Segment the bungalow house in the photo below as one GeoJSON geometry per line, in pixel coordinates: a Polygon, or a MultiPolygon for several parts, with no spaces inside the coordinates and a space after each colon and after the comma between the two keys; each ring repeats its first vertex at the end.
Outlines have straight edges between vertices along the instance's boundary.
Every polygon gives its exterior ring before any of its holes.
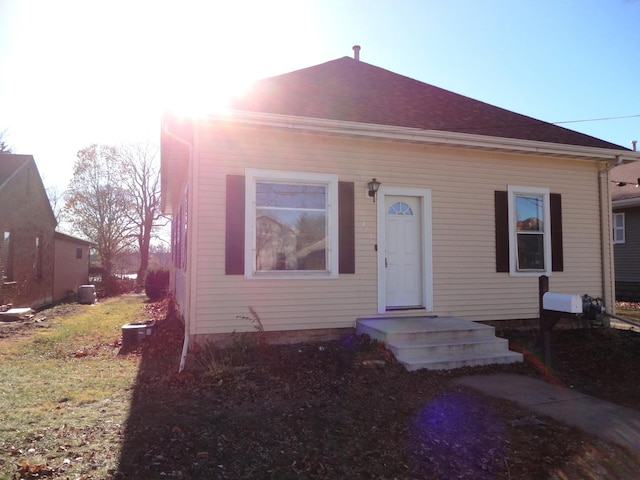
{"type": "Polygon", "coordinates": [[[52,210],[39,174],[34,158],[30,155],[0,154],[0,236],[0,281],[0,304],[12,304],[17,307],[37,308],[52,303],[53,298],[54,252],[54,231],[57,223],[52,210]]]}
{"type": "Polygon", "coordinates": [[[640,301],[640,162],[634,162],[618,166],[611,171],[611,194],[613,215],[612,220],[612,231],[615,265],[615,284],[616,298],[628,301],[640,301]]]}
{"type": "Polygon", "coordinates": [[[171,286],[186,329],[185,353],[189,342],[223,338],[231,332],[252,329],[243,319],[251,307],[268,333],[282,341],[297,334],[307,338],[353,328],[357,318],[402,319],[414,316],[463,319],[480,323],[538,318],[538,278],[547,275],[552,291],[602,296],[609,311],[614,309],[614,294],[609,169],[640,156],[621,146],[487,104],[362,62],[357,54],[260,81],[225,114],[186,118],[165,114],[162,132],[162,198],[164,212],[173,216],[173,263],[171,286]],[[283,261],[264,261],[260,248],[264,214],[277,219],[283,227],[270,233],[289,246],[279,255],[283,261]],[[294,260],[312,252],[321,261],[302,262],[294,260]],[[293,232],[297,238],[294,246],[285,232],[293,232]]]}

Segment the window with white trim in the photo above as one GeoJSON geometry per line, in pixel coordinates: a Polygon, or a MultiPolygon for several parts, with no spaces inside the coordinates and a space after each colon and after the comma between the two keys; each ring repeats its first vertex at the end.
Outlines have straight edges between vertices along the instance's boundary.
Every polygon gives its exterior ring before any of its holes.
{"type": "Polygon", "coordinates": [[[619,212],[617,213],[613,213],[612,223],[613,231],[613,244],[625,244],[625,212],[619,212]]]}
{"type": "Polygon", "coordinates": [[[43,255],[44,257],[43,248],[43,236],[38,234],[35,238],[35,261],[33,266],[35,273],[35,278],[39,280],[43,279],[43,255]]]}
{"type": "Polygon", "coordinates": [[[329,277],[334,278],[338,276],[338,179],[336,175],[317,174],[247,169],[245,176],[245,277],[285,278],[300,277],[329,277]]]}
{"type": "Polygon", "coordinates": [[[0,269],[1,267],[0,276],[1,283],[14,281],[13,268],[15,243],[12,239],[11,231],[2,231],[2,244],[0,244],[0,269]]]}
{"type": "Polygon", "coordinates": [[[516,276],[550,274],[551,270],[550,195],[547,188],[509,186],[508,191],[510,250],[510,274],[516,276]]]}
{"type": "Polygon", "coordinates": [[[186,272],[187,264],[187,246],[188,224],[188,190],[185,190],[182,197],[182,200],[178,208],[178,212],[174,217],[171,228],[172,238],[172,257],[174,265],[177,269],[186,272]]]}

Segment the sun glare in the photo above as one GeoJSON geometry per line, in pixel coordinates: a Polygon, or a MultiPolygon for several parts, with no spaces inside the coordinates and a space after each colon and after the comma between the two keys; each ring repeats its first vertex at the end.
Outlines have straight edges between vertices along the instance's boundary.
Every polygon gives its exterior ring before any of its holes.
{"type": "MultiPolygon", "coordinates": [[[[162,70],[162,100],[165,108],[183,114],[204,114],[224,110],[233,98],[242,95],[256,79],[271,75],[274,67],[284,58],[290,58],[300,46],[290,40],[291,30],[284,29],[282,12],[295,10],[297,15],[308,13],[297,4],[286,2],[205,2],[181,4],[180,15],[171,22],[171,36],[162,38],[164,54],[172,63],[162,70]]],[[[166,11],[164,15],[172,15],[176,12],[166,11]]]]}
{"type": "Polygon", "coordinates": [[[230,103],[233,99],[242,95],[250,86],[252,82],[241,79],[235,80],[228,78],[211,78],[205,74],[198,78],[192,79],[179,79],[169,88],[166,96],[163,101],[165,109],[181,115],[194,116],[222,112],[228,109],[230,103]]]}

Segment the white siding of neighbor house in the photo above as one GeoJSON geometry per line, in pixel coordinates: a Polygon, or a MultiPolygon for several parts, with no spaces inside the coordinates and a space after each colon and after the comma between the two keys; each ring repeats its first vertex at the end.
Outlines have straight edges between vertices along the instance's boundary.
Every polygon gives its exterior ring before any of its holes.
{"type": "Polygon", "coordinates": [[[202,127],[197,133],[194,203],[190,208],[192,250],[191,303],[192,334],[211,334],[250,330],[252,325],[238,316],[249,316],[249,306],[256,310],[266,330],[290,330],[353,327],[356,317],[377,315],[376,206],[366,192],[367,182],[374,176],[386,187],[426,188],[432,191],[433,287],[433,315],[452,315],[471,320],[490,320],[536,318],[538,314],[538,277],[512,277],[505,273],[496,273],[494,190],[506,191],[509,185],[544,187],[562,195],[564,271],[553,273],[549,280],[552,291],[600,296],[603,292],[598,171],[605,166],[597,162],[545,156],[447,147],[266,129],[235,128],[215,129],[202,127]],[[356,251],[355,274],[342,274],[336,279],[246,279],[241,275],[225,275],[225,202],[226,174],[243,175],[246,168],[337,174],[340,181],[355,182],[355,231],[356,251]]]}
{"type": "Polygon", "coordinates": [[[56,302],[68,298],[71,293],[78,294],[79,286],[89,283],[89,244],[86,242],[76,242],[71,239],[61,238],[56,235],[55,240],[55,252],[53,290],[53,301],[56,302]],[[81,258],[77,258],[77,249],[81,249],[82,253],[81,258]]]}

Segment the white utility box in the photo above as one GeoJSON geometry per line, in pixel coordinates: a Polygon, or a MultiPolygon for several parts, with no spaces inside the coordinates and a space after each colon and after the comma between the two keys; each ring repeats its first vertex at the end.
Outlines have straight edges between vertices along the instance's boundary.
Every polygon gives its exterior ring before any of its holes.
{"type": "Polygon", "coordinates": [[[580,295],[574,294],[564,294],[560,293],[546,292],[543,296],[543,309],[561,312],[578,314],[583,312],[582,299],[580,295]]]}

